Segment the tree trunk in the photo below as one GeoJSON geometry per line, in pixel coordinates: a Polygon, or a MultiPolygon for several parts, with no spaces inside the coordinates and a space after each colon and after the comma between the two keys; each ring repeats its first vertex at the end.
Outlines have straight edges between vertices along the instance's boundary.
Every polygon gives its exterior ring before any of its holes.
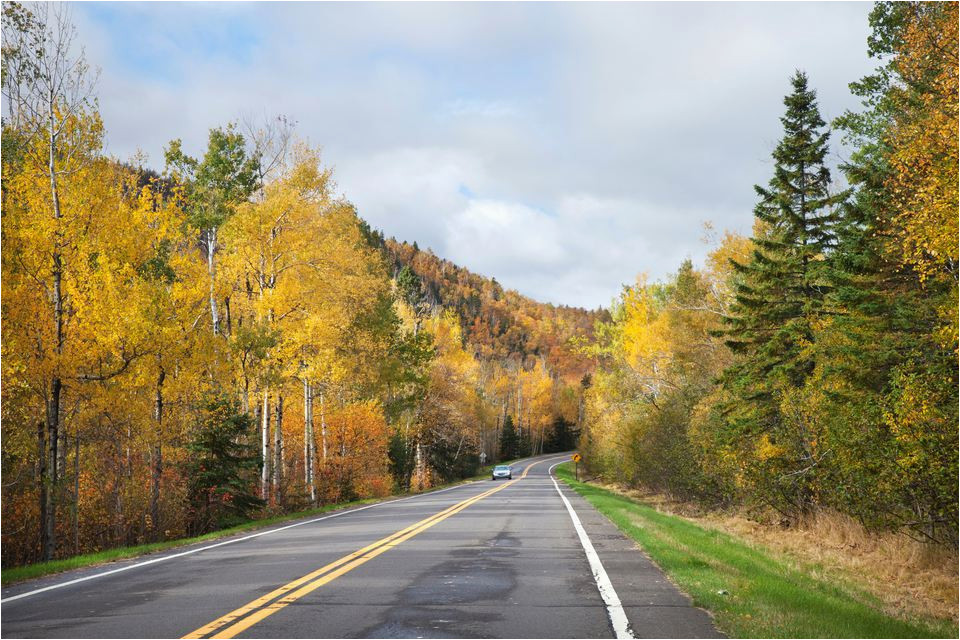
{"type": "Polygon", "coordinates": [[[424,463],[422,452],[422,446],[418,439],[415,448],[415,466],[416,486],[418,491],[423,490],[425,482],[424,463]]]}
{"type": "Polygon", "coordinates": [[[219,336],[219,324],[220,324],[215,294],[215,279],[216,275],[215,252],[217,244],[217,230],[215,227],[205,230],[209,281],[209,301],[211,314],[213,334],[219,336]]]}
{"type": "Polygon", "coordinates": [[[273,493],[277,501],[282,505],[284,497],[282,489],[284,470],[283,447],[283,434],[282,430],[283,418],[283,398],[282,394],[278,394],[276,405],[276,417],[274,429],[275,438],[274,443],[273,487],[273,493]]]}
{"type": "Polygon", "coordinates": [[[244,374],[244,389],[242,399],[242,410],[245,415],[248,415],[250,411],[250,401],[249,380],[245,372],[244,374]]]}
{"type": "Polygon", "coordinates": [[[316,505],[316,490],[313,465],[314,465],[314,450],[315,446],[313,428],[313,405],[312,386],[306,376],[303,381],[304,389],[304,463],[305,485],[309,489],[310,500],[312,505],[316,505]]]}
{"type": "Polygon", "coordinates": [[[74,554],[80,554],[79,529],[79,483],[80,461],[80,439],[78,433],[74,441],[75,450],[74,455],[74,486],[73,519],[74,541],[74,554]]]}
{"type": "Polygon", "coordinates": [[[262,402],[261,417],[262,422],[261,427],[261,443],[262,447],[261,452],[263,465],[261,479],[261,498],[269,503],[271,479],[272,477],[271,470],[270,443],[270,422],[269,399],[269,392],[264,389],[262,402]]]}
{"type": "Polygon", "coordinates": [[[155,440],[152,458],[152,486],[150,508],[152,536],[155,541],[160,539],[161,528],[159,508],[160,486],[163,469],[162,451],[163,435],[163,386],[165,378],[165,370],[161,365],[158,375],[156,384],[154,413],[155,425],[155,440]]]}
{"type": "Polygon", "coordinates": [[[46,424],[42,421],[38,423],[37,433],[38,443],[38,454],[39,502],[39,536],[41,543],[41,558],[46,559],[48,555],[47,550],[48,541],[46,523],[47,503],[48,499],[47,470],[46,463],[47,455],[45,439],[46,424]]]}
{"type": "Polygon", "coordinates": [[[69,450],[68,435],[65,428],[59,428],[58,431],[60,440],[58,447],[57,476],[63,481],[65,481],[67,476],[67,454],[69,450]]]}
{"type": "Polygon", "coordinates": [[[48,561],[53,559],[56,549],[56,495],[59,479],[57,471],[58,455],[61,385],[60,377],[55,377],[52,382],[51,391],[47,404],[47,441],[48,447],[46,467],[46,496],[44,508],[45,530],[44,539],[40,542],[43,549],[43,560],[48,561]]]}
{"type": "Polygon", "coordinates": [[[44,509],[45,528],[41,546],[43,550],[43,559],[47,561],[52,560],[56,550],[56,498],[58,483],[60,408],[62,388],[62,380],[60,376],[60,357],[63,351],[64,341],[63,301],[62,288],[63,262],[60,247],[62,236],[59,222],[62,216],[59,195],[56,159],[57,142],[54,88],[51,84],[48,100],[48,168],[55,226],[55,244],[52,256],[53,275],[53,305],[56,340],[56,360],[46,409],[47,425],[47,440],[49,448],[49,458],[47,466],[47,488],[44,509]]]}
{"type": "Polygon", "coordinates": [[[325,401],[324,392],[321,390],[319,394],[320,404],[321,432],[321,446],[322,460],[325,464],[328,456],[327,435],[325,417],[325,401]]]}

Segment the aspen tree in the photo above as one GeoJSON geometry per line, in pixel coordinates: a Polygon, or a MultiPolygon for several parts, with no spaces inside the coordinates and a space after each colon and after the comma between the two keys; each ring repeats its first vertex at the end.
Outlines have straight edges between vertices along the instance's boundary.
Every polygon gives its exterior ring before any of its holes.
{"type": "Polygon", "coordinates": [[[42,466],[44,491],[41,509],[41,555],[46,561],[56,553],[57,503],[63,451],[59,450],[64,438],[61,412],[64,387],[64,358],[66,348],[69,301],[64,298],[64,274],[74,266],[68,263],[71,229],[68,222],[76,213],[64,210],[62,181],[90,163],[91,154],[98,146],[101,127],[98,119],[90,115],[97,73],[90,70],[82,51],[77,53],[74,47],[75,32],[66,5],[41,4],[28,11],[19,4],[4,8],[5,28],[11,17],[19,18],[19,25],[4,32],[14,41],[5,57],[3,88],[13,122],[24,138],[24,155],[30,171],[39,171],[47,182],[45,202],[50,260],[42,271],[49,276],[49,314],[53,325],[51,367],[44,387],[46,460],[42,466]]]}

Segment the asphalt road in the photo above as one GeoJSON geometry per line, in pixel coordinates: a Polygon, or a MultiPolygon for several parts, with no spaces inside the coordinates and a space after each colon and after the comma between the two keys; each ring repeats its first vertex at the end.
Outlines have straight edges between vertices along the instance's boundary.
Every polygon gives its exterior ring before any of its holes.
{"type": "Polygon", "coordinates": [[[4,638],[39,637],[114,638],[118,637],[365,638],[496,637],[504,638],[720,637],[709,616],[680,593],[633,543],[575,493],[551,478],[547,469],[564,458],[546,456],[515,464],[514,481],[483,481],[278,527],[254,536],[235,536],[211,548],[211,543],[27,582],[2,590],[0,633],[4,638]]]}

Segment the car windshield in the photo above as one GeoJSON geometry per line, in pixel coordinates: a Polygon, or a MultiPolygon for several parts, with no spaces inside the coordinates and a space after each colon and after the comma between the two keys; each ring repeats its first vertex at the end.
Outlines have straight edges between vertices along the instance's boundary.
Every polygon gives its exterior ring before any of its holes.
{"type": "Polygon", "coordinates": [[[510,469],[510,467],[508,466],[500,465],[495,467],[495,471],[506,471],[510,469]]]}

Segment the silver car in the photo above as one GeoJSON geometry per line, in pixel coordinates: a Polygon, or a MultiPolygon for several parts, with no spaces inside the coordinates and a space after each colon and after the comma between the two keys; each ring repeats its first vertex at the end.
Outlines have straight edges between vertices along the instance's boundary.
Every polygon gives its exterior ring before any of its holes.
{"type": "Polygon", "coordinates": [[[508,479],[512,479],[512,467],[508,465],[498,465],[493,468],[492,474],[492,480],[496,480],[505,478],[508,479]]]}

